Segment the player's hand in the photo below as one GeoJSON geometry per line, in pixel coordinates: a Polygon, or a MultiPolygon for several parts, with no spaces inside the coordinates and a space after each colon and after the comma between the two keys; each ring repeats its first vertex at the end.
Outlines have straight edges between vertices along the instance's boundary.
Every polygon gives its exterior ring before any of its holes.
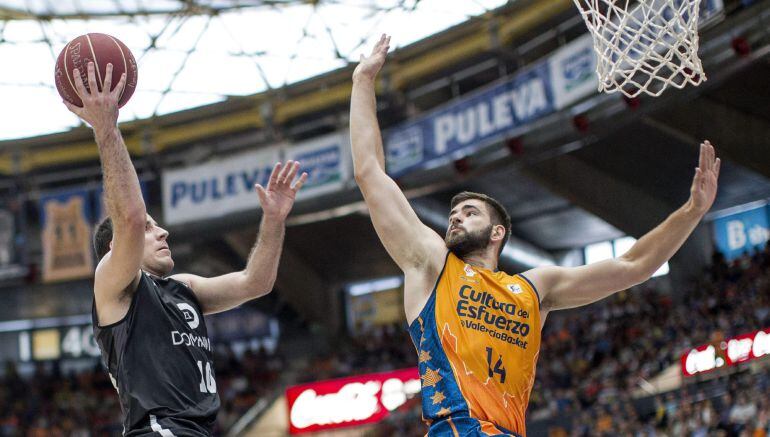
{"type": "Polygon", "coordinates": [[[87,72],[88,90],[80,79],[80,73],[77,68],[72,72],[75,79],[75,88],[83,103],[83,107],[78,107],[64,100],[66,107],[97,131],[117,126],[118,112],[118,103],[126,82],[126,73],[122,75],[120,81],[112,91],[112,74],[113,68],[112,64],[107,64],[105,77],[100,92],[97,82],[94,63],[90,61],[87,66],[87,72]]]}
{"type": "Polygon", "coordinates": [[[701,214],[705,214],[711,207],[715,199],[716,194],[721,163],[720,159],[715,157],[715,149],[707,139],[700,146],[699,166],[697,167],[691,188],[691,194],[689,202],[693,210],[701,214]]]}
{"type": "Polygon", "coordinates": [[[384,64],[387,53],[389,49],[390,36],[383,34],[380,39],[375,45],[370,56],[366,58],[362,53],[359,63],[355,69],[353,75],[353,80],[364,79],[374,80],[374,79],[384,64]]]}
{"type": "Polygon", "coordinates": [[[292,207],[295,200],[296,194],[301,188],[307,179],[308,174],[304,171],[299,178],[295,181],[296,176],[300,166],[299,162],[289,160],[284,167],[281,162],[276,163],[273,169],[266,188],[256,183],[255,188],[259,197],[261,206],[264,214],[268,217],[280,220],[284,220],[288,215],[292,207]]]}

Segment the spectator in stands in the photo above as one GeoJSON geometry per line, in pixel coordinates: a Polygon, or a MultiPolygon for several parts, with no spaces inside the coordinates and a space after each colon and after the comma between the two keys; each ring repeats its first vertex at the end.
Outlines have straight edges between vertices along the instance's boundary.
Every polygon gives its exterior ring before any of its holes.
{"type": "Polygon", "coordinates": [[[729,416],[729,420],[735,433],[740,434],[746,429],[750,421],[755,418],[757,412],[757,408],[755,404],[749,400],[747,394],[741,393],[738,397],[737,401],[730,410],[729,416]]]}

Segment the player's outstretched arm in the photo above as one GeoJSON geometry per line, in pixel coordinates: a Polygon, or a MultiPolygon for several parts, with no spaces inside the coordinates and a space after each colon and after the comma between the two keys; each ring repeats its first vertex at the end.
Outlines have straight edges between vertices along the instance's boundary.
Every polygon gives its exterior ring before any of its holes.
{"type": "Polygon", "coordinates": [[[275,165],[266,188],[258,184],[255,186],[263,212],[257,241],[250,254],[246,267],[243,271],[235,272],[212,278],[206,278],[191,274],[179,274],[171,277],[189,285],[201,304],[205,314],[220,312],[233,308],[249,300],[266,295],[271,291],[275,282],[285,234],[285,221],[294,203],[296,194],[307,179],[307,173],[302,173],[299,179],[295,181],[300,164],[294,161],[288,161],[284,167],[280,162],[275,165]]]}
{"type": "Polygon", "coordinates": [[[699,165],[696,169],[691,188],[691,195],[688,201],[658,226],[638,240],[627,253],[617,258],[575,268],[553,267],[539,267],[524,273],[538,289],[542,298],[542,309],[551,310],[575,307],[595,302],[613,293],[643,282],[650,278],[658,268],[671,258],[682,245],[714,202],[721,162],[715,155],[714,147],[706,140],[700,147],[699,165]]]}
{"type": "Polygon", "coordinates": [[[421,222],[399,187],[385,172],[383,145],[376,112],[375,82],[377,74],[383,65],[388,51],[390,38],[383,35],[368,58],[361,55],[361,61],[354,71],[350,115],[350,134],[355,178],[369,210],[375,230],[389,254],[403,271],[422,269],[428,264],[442,263],[446,248],[441,237],[421,222]]]}
{"type": "MultiPolygon", "coordinates": [[[[105,205],[113,224],[113,237],[110,250],[100,262],[96,269],[94,291],[100,325],[109,324],[120,320],[128,310],[132,290],[129,286],[134,284],[139,272],[144,245],[144,234],[146,223],[146,209],[142,196],[137,175],[117,125],[119,99],[126,82],[125,72],[116,87],[112,91],[112,65],[108,63],[101,92],[97,86],[94,64],[89,62],[87,69],[88,91],[81,80],[75,80],[75,87],[83,103],[83,107],[77,107],[65,101],[67,108],[92,127],[99,151],[103,174],[105,205]]],[[[72,77],[81,77],[76,68],[72,77]]]]}

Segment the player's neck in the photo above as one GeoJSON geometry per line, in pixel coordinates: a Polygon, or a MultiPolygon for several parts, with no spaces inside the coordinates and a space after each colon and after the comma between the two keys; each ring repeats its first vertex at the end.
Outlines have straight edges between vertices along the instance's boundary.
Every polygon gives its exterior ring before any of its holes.
{"type": "Polygon", "coordinates": [[[149,268],[142,266],[142,270],[149,275],[158,279],[165,279],[165,275],[164,275],[149,268]]]}
{"type": "Polygon", "coordinates": [[[488,269],[492,271],[497,271],[498,263],[497,257],[495,255],[484,252],[473,252],[466,255],[462,258],[464,262],[474,267],[488,269]]]}

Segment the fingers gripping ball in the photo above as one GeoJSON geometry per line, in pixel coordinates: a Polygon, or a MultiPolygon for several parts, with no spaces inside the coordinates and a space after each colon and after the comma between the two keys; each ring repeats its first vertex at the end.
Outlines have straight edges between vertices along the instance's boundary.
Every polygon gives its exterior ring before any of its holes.
{"type": "Polygon", "coordinates": [[[82,101],[75,88],[75,80],[81,80],[89,91],[87,76],[87,67],[89,62],[94,62],[96,73],[97,84],[100,91],[105,79],[107,63],[113,64],[111,89],[118,85],[122,74],[126,73],[126,84],[122,92],[118,106],[122,107],[130,98],[136,89],[138,74],[137,63],[132,53],[121,41],[109,35],[98,33],[90,33],[76,38],[67,44],[58,56],[55,72],[55,79],[56,87],[61,97],[76,106],[83,107],[82,101]],[[77,67],[81,78],[73,78],[73,71],[77,67]]]}

